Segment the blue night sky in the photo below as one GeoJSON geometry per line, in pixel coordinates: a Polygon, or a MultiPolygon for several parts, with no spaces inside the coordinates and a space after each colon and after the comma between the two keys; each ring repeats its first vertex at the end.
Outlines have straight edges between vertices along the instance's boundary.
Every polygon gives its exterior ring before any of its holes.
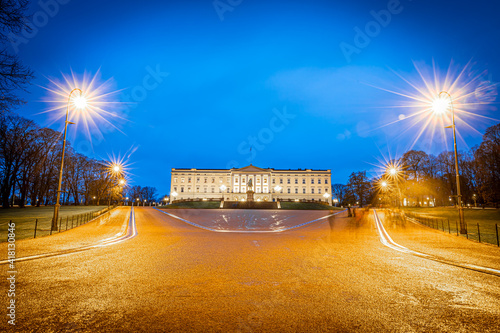
{"type": "MultiPolygon", "coordinates": [[[[372,170],[382,156],[400,155],[412,146],[418,131],[409,118],[381,128],[413,111],[400,106],[409,100],[381,89],[415,92],[400,76],[421,84],[415,64],[424,71],[430,71],[434,61],[437,73],[445,73],[453,61],[452,74],[467,65],[467,77],[495,83],[500,77],[500,21],[498,17],[500,6],[496,1],[445,1],[403,0],[398,4],[394,1],[266,1],[250,0],[160,1],[72,0],[59,6],[57,13],[53,15],[17,47],[21,59],[35,71],[36,79],[26,98],[28,103],[17,110],[19,114],[57,130],[62,130],[62,121],[54,122],[53,115],[41,112],[50,108],[45,101],[50,78],[56,80],[73,71],[76,76],[99,73],[99,81],[111,80],[111,89],[121,91],[115,95],[116,100],[125,103],[109,106],[126,120],[111,118],[117,129],[97,123],[102,135],[92,134],[92,148],[82,130],[70,135],[71,144],[78,151],[92,157],[127,156],[131,165],[131,185],[156,186],[160,196],[169,192],[171,167],[213,168],[242,167],[252,163],[260,167],[332,169],[333,182],[345,183],[351,171],[372,170]],[[387,11],[388,7],[394,12],[389,17],[381,15],[382,25],[376,22],[371,12],[387,11]],[[368,26],[369,40],[356,38],[357,31],[366,32],[368,26]],[[250,158],[250,145],[255,156],[250,158]]],[[[484,130],[498,121],[474,117],[467,121],[475,130],[458,121],[457,128],[460,133],[459,150],[479,144],[484,130]]],[[[452,145],[450,136],[445,140],[438,132],[432,139],[427,131],[413,148],[436,154],[452,145]]],[[[498,119],[495,91],[488,91],[490,104],[474,108],[472,112],[498,119]]],[[[33,2],[32,13],[44,11],[38,3],[33,2]]]]}

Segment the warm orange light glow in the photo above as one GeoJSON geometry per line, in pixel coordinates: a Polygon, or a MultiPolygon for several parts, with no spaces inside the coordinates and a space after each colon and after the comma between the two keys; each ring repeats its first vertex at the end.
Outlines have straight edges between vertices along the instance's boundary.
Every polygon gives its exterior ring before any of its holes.
{"type": "Polygon", "coordinates": [[[88,106],[86,97],[82,95],[77,96],[72,98],[72,102],[75,108],[81,110],[87,108],[87,106],[88,106]]]}
{"type": "MultiPolygon", "coordinates": [[[[494,119],[485,115],[485,111],[493,111],[493,107],[485,106],[496,99],[497,91],[495,84],[485,79],[485,72],[479,72],[472,69],[471,62],[461,67],[451,63],[445,71],[440,71],[434,63],[430,66],[413,64],[417,73],[416,77],[410,77],[395,73],[407,85],[393,89],[377,88],[400,96],[401,100],[389,107],[401,110],[401,114],[394,120],[380,127],[384,127],[399,123],[404,124],[400,129],[402,135],[412,135],[413,139],[403,150],[413,149],[416,144],[423,145],[436,144],[435,134],[439,134],[438,138],[447,149],[449,133],[444,128],[452,124],[451,100],[452,100],[456,122],[460,125],[461,130],[474,132],[479,135],[483,135],[474,126],[474,122],[481,120],[489,121],[494,119]],[[450,96],[439,95],[442,92],[447,92],[450,96]]],[[[466,145],[458,132],[457,137],[466,145]]]]}
{"type": "Polygon", "coordinates": [[[436,97],[432,102],[432,106],[431,108],[434,114],[439,116],[445,114],[450,108],[450,101],[448,97],[444,97],[440,96],[442,97],[436,97]]]}
{"type": "Polygon", "coordinates": [[[49,103],[49,108],[41,113],[49,113],[52,117],[52,123],[60,122],[60,119],[65,117],[66,111],[68,104],[68,97],[71,91],[77,88],[83,93],[72,95],[70,102],[69,119],[77,125],[71,127],[74,134],[79,131],[86,134],[88,141],[97,136],[103,139],[103,136],[100,130],[103,124],[107,124],[109,128],[114,128],[118,130],[116,124],[125,119],[120,116],[117,108],[121,103],[117,101],[117,94],[119,91],[114,90],[115,82],[111,79],[104,82],[99,82],[100,73],[98,72],[94,75],[87,73],[79,76],[72,72],[68,75],[62,74],[62,79],[53,79],[49,78],[49,85],[43,88],[47,90],[51,95],[43,100],[49,103]]]}

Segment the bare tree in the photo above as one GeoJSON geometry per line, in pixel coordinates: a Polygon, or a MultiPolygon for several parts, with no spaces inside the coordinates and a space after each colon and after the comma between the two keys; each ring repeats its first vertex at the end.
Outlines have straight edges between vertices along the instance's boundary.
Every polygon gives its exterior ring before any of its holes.
{"type": "Polygon", "coordinates": [[[0,0],[0,112],[11,110],[14,107],[25,103],[16,93],[20,90],[25,90],[33,77],[33,73],[29,68],[22,64],[17,55],[9,53],[5,45],[8,40],[10,35],[18,33],[23,29],[29,29],[25,23],[25,14],[29,2],[26,0],[0,0]]]}

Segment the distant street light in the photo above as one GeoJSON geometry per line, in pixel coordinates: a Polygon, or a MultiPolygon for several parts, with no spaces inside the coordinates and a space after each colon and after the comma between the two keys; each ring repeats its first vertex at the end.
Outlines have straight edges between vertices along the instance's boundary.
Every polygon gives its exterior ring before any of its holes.
{"type": "Polygon", "coordinates": [[[172,202],[176,200],[176,198],[178,195],[178,193],[174,191],[175,192],[171,193],[171,195],[173,198],[172,202]]]}
{"type": "Polygon", "coordinates": [[[221,191],[222,195],[222,199],[220,200],[224,201],[224,193],[227,188],[224,184],[219,187],[221,191]]]}
{"type": "MultiPolygon", "coordinates": [[[[275,192],[278,193],[281,191],[282,187],[278,185],[277,184],[274,188],[275,192]]],[[[278,202],[278,195],[276,195],[276,199],[278,202]]]]}
{"type": "Polygon", "coordinates": [[[338,199],[333,199],[334,204],[335,202],[335,207],[337,207],[338,199]]]}
{"type": "Polygon", "coordinates": [[[323,196],[327,202],[328,204],[328,199],[330,196],[328,192],[325,192],[323,195],[323,196]]]}
{"type": "Polygon", "coordinates": [[[58,188],[56,194],[56,203],[54,207],[54,212],[52,222],[51,230],[53,231],[57,230],[57,223],[59,211],[60,203],[60,196],[61,192],[63,170],[64,164],[65,148],[66,144],[67,128],[68,124],[75,124],[72,122],[68,121],[69,113],[71,102],[76,109],[83,109],[87,107],[86,99],[83,95],[82,91],[78,88],[73,88],[69,94],[67,103],[65,123],[64,129],[63,144],[61,162],[61,167],[59,171],[59,175],[58,188]],[[79,91],[80,95],[72,99],[72,95],[74,91],[79,91]]]}
{"type": "Polygon", "coordinates": [[[459,211],[460,229],[460,234],[466,234],[467,232],[465,224],[464,215],[462,204],[462,199],[460,187],[457,146],[456,137],[455,112],[454,113],[453,101],[451,96],[447,91],[442,91],[437,98],[433,101],[432,106],[433,112],[437,115],[441,115],[448,111],[448,109],[451,109],[452,115],[452,126],[447,126],[444,128],[452,128],[453,132],[454,147],[455,161],[456,181],[457,191],[457,202],[459,211]]]}
{"type": "Polygon", "coordinates": [[[392,162],[386,165],[386,172],[385,170],[386,175],[390,180],[394,181],[396,187],[397,193],[397,207],[401,207],[401,191],[399,185],[399,181],[403,179],[403,174],[401,164],[398,162],[392,162]]]}

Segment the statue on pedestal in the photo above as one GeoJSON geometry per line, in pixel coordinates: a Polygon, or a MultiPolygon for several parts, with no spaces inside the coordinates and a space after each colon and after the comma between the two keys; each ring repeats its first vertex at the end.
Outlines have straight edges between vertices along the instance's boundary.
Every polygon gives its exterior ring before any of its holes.
{"type": "Polygon", "coordinates": [[[247,186],[248,189],[246,193],[247,193],[247,201],[252,202],[254,201],[254,197],[253,184],[252,179],[249,179],[247,186]]]}

